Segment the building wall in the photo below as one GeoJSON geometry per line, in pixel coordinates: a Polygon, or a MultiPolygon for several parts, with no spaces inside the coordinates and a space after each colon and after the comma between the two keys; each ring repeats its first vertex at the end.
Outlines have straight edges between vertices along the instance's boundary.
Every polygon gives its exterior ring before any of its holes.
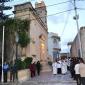
{"type": "Polygon", "coordinates": [[[29,57],[30,56],[34,58],[36,60],[47,61],[47,55],[48,57],[47,50],[47,41],[48,35],[47,37],[48,32],[47,34],[47,28],[42,21],[38,16],[37,12],[35,10],[30,3],[26,3],[24,4],[15,6],[15,8],[16,12],[15,17],[22,19],[26,19],[30,20],[30,29],[28,33],[29,37],[30,35],[31,40],[30,44],[24,49],[22,54],[24,55],[24,54],[29,57]],[[21,11],[16,11],[19,10],[21,11]]]}
{"type": "Polygon", "coordinates": [[[45,25],[46,27],[47,25],[47,13],[46,6],[44,2],[44,1],[39,2],[41,3],[36,2],[35,5],[35,9],[41,18],[45,25]]]}
{"type": "Polygon", "coordinates": [[[78,57],[79,56],[78,53],[79,47],[79,43],[78,36],[76,36],[76,39],[75,37],[73,44],[72,42],[71,51],[71,57],[78,57]]]}
{"type": "Polygon", "coordinates": [[[82,56],[84,59],[85,61],[85,27],[81,27],[81,39],[82,45],[81,43],[82,47],[82,56]]]}
{"type": "Polygon", "coordinates": [[[48,53],[53,59],[53,41],[50,34],[48,34],[48,53]]]}
{"type": "MultiPolygon", "coordinates": [[[[78,36],[77,34],[71,46],[71,50],[70,53],[71,51],[71,56],[74,57],[79,57],[80,53],[79,54],[79,49],[80,49],[78,36]]],[[[82,52],[82,56],[85,60],[85,27],[81,27],[80,30],[80,36],[81,44],[82,52]]]]}
{"type": "MultiPolygon", "coordinates": [[[[43,59],[47,60],[45,59],[47,55],[47,31],[40,25],[36,19],[32,21],[31,20],[30,27],[30,34],[31,40],[32,38],[35,42],[34,45],[31,41],[30,48],[30,55],[35,55],[39,58],[37,59],[41,58],[41,60],[43,59]],[[41,56],[42,56],[41,53],[41,42],[44,43],[45,47],[45,50],[44,48],[45,53],[42,59],[41,56]],[[42,37],[43,35],[44,40],[42,41],[40,40],[42,37]],[[32,48],[31,49],[31,47],[32,47],[32,48]]],[[[31,14],[31,16],[32,16],[32,15],[31,14]]]]}

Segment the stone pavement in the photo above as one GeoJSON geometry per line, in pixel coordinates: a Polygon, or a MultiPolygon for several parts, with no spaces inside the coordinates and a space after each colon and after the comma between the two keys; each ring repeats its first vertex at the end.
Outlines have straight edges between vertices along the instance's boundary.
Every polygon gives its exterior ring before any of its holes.
{"type": "MultiPolygon", "coordinates": [[[[7,85],[76,85],[76,81],[73,80],[70,75],[69,72],[65,75],[61,75],[57,74],[58,75],[53,75],[52,72],[47,72],[43,73],[39,76],[33,77],[35,78],[30,78],[29,80],[22,82],[18,82],[17,84],[17,82],[13,84],[14,83],[4,84],[7,85]]],[[[0,83],[0,85],[1,85],[1,84],[0,83]]]]}
{"type": "Polygon", "coordinates": [[[58,75],[60,74],[56,75],[53,75],[52,72],[46,72],[48,73],[43,73],[39,76],[37,76],[26,81],[20,84],[21,85],[76,85],[76,81],[73,80],[70,75],[69,72],[65,75],[58,75]]]}

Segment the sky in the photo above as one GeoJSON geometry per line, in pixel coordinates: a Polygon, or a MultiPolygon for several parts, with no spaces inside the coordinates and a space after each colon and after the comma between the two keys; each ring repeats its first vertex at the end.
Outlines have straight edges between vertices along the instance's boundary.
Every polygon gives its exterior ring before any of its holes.
{"type": "MultiPolygon", "coordinates": [[[[67,46],[68,41],[69,42],[72,42],[74,39],[78,31],[77,28],[76,21],[72,18],[75,16],[74,7],[73,0],[43,0],[45,3],[47,7],[47,18],[48,32],[52,32],[56,33],[60,36],[61,40],[60,44],[61,46],[61,52],[69,52],[69,46],[67,46]],[[68,12],[62,12],[65,11],[66,11],[68,12]],[[71,10],[69,11],[66,10],[71,10]]],[[[79,26],[79,28],[83,26],[85,26],[85,18],[84,20],[85,12],[85,0],[76,0],[76,7],[78,8],[77,12],[79,16],[78,22],[79,26]]],[[[14,5],[19,4],[30,1],[33,5],[33,7],[36,1],[42,1],[40,0],[14,0],[10,2],[5,3],[7,4],[5,5],[11,6],[13,7],[14,5]]],[[[5,12],[7,14],[12,14],[13,8],[11,11],[5,12]]]]}

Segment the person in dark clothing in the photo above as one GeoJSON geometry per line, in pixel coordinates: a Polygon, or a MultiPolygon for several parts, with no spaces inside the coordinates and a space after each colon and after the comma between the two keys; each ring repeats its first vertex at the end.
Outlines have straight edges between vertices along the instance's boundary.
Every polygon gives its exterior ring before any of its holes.
{"type": "Polygon", "coordinates": [[[75,57],[71,59],[70,69],[71,75],[71,77],[75,80],[76,79],[75,72],[74,68],[76,63],[76,58],[75,57]]]}
{"type": "Polygon", "coordinates": [[[34,77],[35,76],[36,68],[35,63],[32,63],[29,67],[31,73],[31,77],[34,77]]]}
{"type": "Polygon", "coordinates": [[[7,82],[7,74],[9,69],[9,65],[5,62],[3,65],[3,69],[4,75],[4,82],[7,82]]]}
{"type": "Polygon", "coordinates": [[[12,68],[13,80],[14,83],[15,79],[18,80],[17,71],[18,69],[17,68],[16,61],[12,68]]]}
{"type": "Polygon", "coordinates": [[[10,69],[10,82],[13,81],[13,62],[10,62],[10,67],[9,65],[10,69]]]}
{"type": "Polygon", "coordinates": [[[36,70],[38,75],[40,75],[41,65],[39,61],[36,63],[36,70]]]}
{"type": "Polygon", "coordinates": [[[70,69],[72,79],[73,78],[74,78],[75,73],[74,69],[74,65],[72,60],[71,62],[70,69]]]}
{"type": "Polygon", "coordinates": [[[0,63],[0,81],[1,83],[2,71],[2,65],[0,63]]]}

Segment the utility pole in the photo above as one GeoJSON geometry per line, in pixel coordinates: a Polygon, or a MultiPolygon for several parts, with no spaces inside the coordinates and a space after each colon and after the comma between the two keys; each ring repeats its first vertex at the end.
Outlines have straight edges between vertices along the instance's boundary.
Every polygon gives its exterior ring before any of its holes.
{"type": "Polygon", "coordinates": [[[76,0],[74,0],[74,8],[75,14],[74,18],[76,21],[77,28],[78,34],[79,47],[80,57],[82,57],[82,49],[81,45],[80,32],[79,25],[78,21],[79,17],[77,13],[76,0]]]}
{"type": "Polygon", "coordinates": [[[4,79],[3,70],[4,58],[4,30],[5,26],[3,26],[3,32],[2,45],[2,78],[1,79],[3,80],[1,80],[3,84],[4,79]]]}

